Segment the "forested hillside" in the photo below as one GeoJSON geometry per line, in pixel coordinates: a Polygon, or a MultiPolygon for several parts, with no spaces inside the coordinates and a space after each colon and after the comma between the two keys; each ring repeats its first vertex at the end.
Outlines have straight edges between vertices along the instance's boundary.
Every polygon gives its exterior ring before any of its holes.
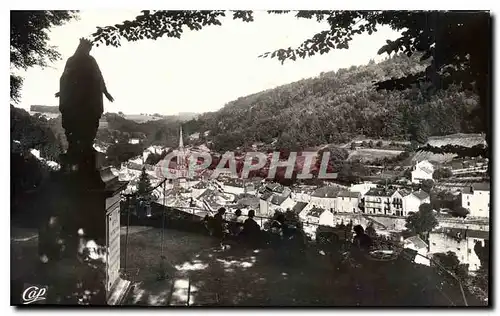
{"type": "Polygon", "coordinates": [[[11,137],[12,143],[15,143],[17,147],[24,151],[30,149],[36,149],[40,151],[40,156],[49,160],[58,161],[60,153],[64,151],[67,145],[63,130],[61,126],[61,118],[48,119],[41,115],[35,115],[31,116],[28,112],[20,108],[17,108],[11,105],[11,137]]]}
{"type": "Polygon", "coordinates": [[[315,78],[306,79],[238,99],[229,103],[217,112],[203,114],[196,120],[189,121],[184,128],[189,133],[209,130],[216,150],[228,150],[240,146],[248,146],[255,142],[270,143],[274,137],[278,139],[276,147],[294,149],[329,143],[341,143],[349,141],[353,136],[362,134],[367,137],[411,140],[424,143],[428,136],[449,134],[459,132],[472,132],[476,130],[477,123],[470,121],[469,114],[477,105],[477,96],[461,91],[458,86],[429,96],[426,87],[415,87],[411,90],[397,91],[376,91],[373,86],[374,82],[423,70],[426,65],[420,62],[415,54],[411,59],[405,55],[398,55],[379,63],[371,61],[368,65],[324,73],[315,78]]]}

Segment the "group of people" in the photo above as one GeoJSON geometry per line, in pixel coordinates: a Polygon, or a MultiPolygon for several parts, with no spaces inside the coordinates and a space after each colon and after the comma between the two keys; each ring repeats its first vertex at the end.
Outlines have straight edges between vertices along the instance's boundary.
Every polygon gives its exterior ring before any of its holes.
{"type": "MultiPolygon", "coordinates": [[[[206,216],[204,222],[211,235],[219,239],[221,245],[226,239],[230,238],[253,243],[260,242],[262,237],[261,228],[255,220],[255,211],[251,209],[245,217],[242,212],[239,208],[226,220],[226,209],[221,207],[213,217],[206,216]]],[[[296,245],[305,246],[307,239],[300,225],[300,222],[287,220],[286,214],[279,212],[271,222],[269,227],[270,237],[270,243],[273,245],[282,245],[285,241],[289,246],[296,245]]],[[[349,253],[354,257],[361,257],[372,249],[373,241],[360,224],[354,226],[350,223],[347,227],[353,230],[355,234],[350,245],[350,249],[349,253]]]]}
{"type": "Polygon", "coordinates": [[[205,218],[206,226],[212,235],[220,240],[221,245],[224,240],[230,236],[237,238],[245,239],[249,241],[257,239],[261,229],[255,220],[255,211],[250,209],[246,218],[242,215],[242,211],[240,209],[236,210],[232,217],[228,220],[225,219],[226,209],[222,207],[217,212],[211,219],[208,215],[205,218]]]}

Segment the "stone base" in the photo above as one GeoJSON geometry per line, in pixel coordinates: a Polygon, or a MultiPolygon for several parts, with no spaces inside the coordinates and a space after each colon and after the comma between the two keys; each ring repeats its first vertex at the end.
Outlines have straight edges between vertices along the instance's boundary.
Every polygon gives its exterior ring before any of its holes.
{"type": "Polygon", "coordinates": [[[108,294],[107,304],[110,305],[120,305],[126,296],[131,286],[131,282],[130,281],[119,278],[118,278],[115,283],[112,289],[108,294]]]}

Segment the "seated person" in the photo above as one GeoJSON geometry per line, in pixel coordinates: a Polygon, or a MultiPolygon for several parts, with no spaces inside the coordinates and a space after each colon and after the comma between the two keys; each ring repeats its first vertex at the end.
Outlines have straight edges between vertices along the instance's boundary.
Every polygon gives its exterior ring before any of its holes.
{"type": "Polygon", "coordinates": [[[250,210],[248,213],[248,217],[245,221],[243,225],[243,229],[241,233],[244,237],[248,239],[248,238],[255,237],[260,233],[260,227],[256,222],[254,219],[255,214],[255,210],[250,210]]]}
{"type": "Polygon", "coordinates": [[[218,213],[214,216],[213,221],[213,235],[220,238],[223,238],[225,234],[226,230],[226,224],[224,219],[224,215],[226,211],[223,207],[218,210],[218,213]]]}
{"type": "Polygon", "coordinates": [[[271,224],[271,228],[270,226],[271,233],[281,236],[283,236],[283,235],[285,228],[285,216],[282,214],[278,214],[276,220],[275,218],[271,224]]]}
{"type": "Polygon", "coordinates": [[[353,227],[355,234],[355,235],[353,239],[353,247],[351,248],[351,252],[355,257],[360,258],[371,250],[373,243],[372,239],[365,232],[362,226],[361,225],[357,225],[353,227]]]}
{"type": "Polygon", "coordinates": [[[243,229],[243,225],[245,220],[243,216],[242,215],[242,211],[239,209],[238,208],[235,212],[235,213],[231,219],[230,228],[231,233],[234,235],[238,235],[243,229]]]}

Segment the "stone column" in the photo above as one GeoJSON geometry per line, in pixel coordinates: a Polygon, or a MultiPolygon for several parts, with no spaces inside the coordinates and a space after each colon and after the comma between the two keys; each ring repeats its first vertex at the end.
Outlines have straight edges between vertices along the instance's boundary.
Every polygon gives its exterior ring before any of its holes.
{"type": "Polygon", "coordinates": [[[107,168],[102,174],[107,184],[106,191],[106,214],[105,218],[106,226],[106,243],[107,247],[106,262],[106,277],[105,284],[107,296],[106,299],[108,305],[118,305],[125,297],[130,287],[130,281],[120,278],[120,260],[121,256],[120,241],[120,211],[121,193],[126,187],[129,182],[124,182],[118,181],[118,177],[111,173],[110,168],[107,168]]]}
{"type": "MultiPolygon", "coordinates": [[[[45,303],[52,304],[70,304],[107,305],[117,284],[124,283],[119,280],[120,227],[119,216],[119,203],[121,190],[126,187],[126,183],[118,182],[118,177],[113,175],[109,168],[102,170],[95,165],[95,152],[76,163],[64,163],[60,172],[53,177],[46,187],[46,193],[40,205],[46,207],[47,216],[41,227],[39,237],[39,249],[40,263],[33,276],[27,276],[27,281],[47,287],[47,297],[45,303]]],[[[111,301],[112,305],[119,303],[120,297],[115,295],[111,301]]],[[[120,286],[122,292],[129,286],[126,282],[120,286]]]]}

